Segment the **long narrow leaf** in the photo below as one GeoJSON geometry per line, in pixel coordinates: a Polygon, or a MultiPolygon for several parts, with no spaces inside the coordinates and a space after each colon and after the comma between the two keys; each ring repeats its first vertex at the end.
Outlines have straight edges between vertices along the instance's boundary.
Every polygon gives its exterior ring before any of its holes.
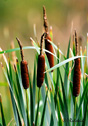
{"type": "Polygon", "coordinates": [[[21,126],[20,123],[21,122],[19,116],[20,118],[18,111],[16,103],[13,92],[11,86],[8,72],[8,68],[6,73],[6,71],[5,70],[3,66],[3,71],[8,82],[11,96],[12,103],[13,107],[14,115],[16,122],[17,126],[21,126]]]}
{"type": "Polygon", "coordinates": [[[3,126],[6,126],[5,116],[4,115],[2,103],[1,94],[0,95],[0,110],[1,110],[2,122],[3,126]]]}
{"type": "Polygon", "coordinates": [[[81,106],[83,102],[84,98],[88,88],[88,80],[87,82],[83,92],[80,103],[78,108],[77,113],[76,119],[80,118],[79,117],[81,106]]]}
{"type": "Polygon", "coordinates": [[[51,90],[50,94],[51,100],[51,112],[53,115],[54,125],[57,126],[57,121],[55,111],[55,107],[53,95],[51,90]]]}
{"type": "MultiPolygon", "coordinates": [[[[64,81],[65,93],[67,97],[67,89],[68,77],[68,73],[66,75],[66,71],[64,77],[64,81]]],[[[70,36],[68,47],[67,54],[67,58],[66,56],[67,60],[69,58],[70,46],[71,41],[71,37],[70,36]]],[[[67,72],[69,72],[69,62],[67,63],[66,64],[65,68],[67,72]]]]}
{"type": "MultiPolygon", "coordinates": [[[[64,104],[64,118],[70,119],[69,118],[68,109],[67,105],[67,101],[65,91],[62,79],[61,73],[59,72],[60,73],[60,77],[62,89],[63,96],[64,104]]],[[[69,122],[65,122],[66,126],[69,126],[69,122]]]]}
{"type": "Polygon", "coordinates": [[[87,100],[85,108],[84,116],[82,124],[82,126],[87,126],[85,125],[86,123],[86,118],[87,114],[88,102],[88,97],[87,100]]]}
{"type": "Polygon", "coordinates": [[[45,101],[43,110],[42,115],[41,122],[40,126],[43,126],[44,118],[46,106],[47,100],[48,91],[47,90],[45,101]]]}
{"type": "Polygon", "coordinates": [[[33,122],[35,119],[35,102],[36,90],[36,60],[34,63],[34,69],[33,82],[33,105],[34,115],[33,113],[34,117],[34,119],[33,122]]]}
{"type": "Polygon", "coordinates": [[[35,126],[37,126],[38,118],[39,108],[40,96],[40,89],[39,87],[38,96],[38,102],[37,109],[35,122],[35,126]]]}
{"type": "Polygon", "coordinates": [[[72,57],[68,59],[63,61],[51,68],[45,71],[46,72],[44,73],[49,72],[65,64],[75,59],[85,57],[87,56],[74,56],[76,57],[72,57]]]}
{"type": "Polygon", "coordinates": [[[29,78],[30,88],[30,106],[31,118],[31,125],[33,125],[34,118],[34,114],[33,103],[34,105],[33,100],[33,92],[31,82],[31,78],[29,74],[29,78]]]}

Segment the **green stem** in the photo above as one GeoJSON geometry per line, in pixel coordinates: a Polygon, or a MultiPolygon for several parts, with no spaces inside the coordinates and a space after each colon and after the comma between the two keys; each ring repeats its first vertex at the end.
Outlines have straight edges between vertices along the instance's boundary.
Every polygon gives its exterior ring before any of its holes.
{"type": "Polygon", "coordinates": [[[74,109],[74,126],[75,126],[75,125],[76,121],[75,123],[76,117],[76,106],[77,100],[75,96],[75,98],[74,109]]]}
{"type": "Polygon", "coordinates": [[[37,126],[38,117],[39,109],[40,96],[40,89],[39,87],[38,96],[38,102],[36,115],[35,126],[37,126]]]}
{"type": "Polygon", "coordinates": [[[27,90],[25,90],[26,96],[26,108],[27,118],[27,122],[28,126],[30,126],[29,117],[29,110],[28,103],[28,99],[27,90]]]}

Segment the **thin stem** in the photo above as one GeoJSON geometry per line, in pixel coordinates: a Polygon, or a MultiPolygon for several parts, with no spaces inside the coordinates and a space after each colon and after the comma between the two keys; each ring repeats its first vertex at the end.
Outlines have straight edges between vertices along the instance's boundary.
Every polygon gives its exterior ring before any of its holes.
{"type": "Polygon", "coordinates": [[[75,126],[75,122],[76,116],[76,106],[77,100],[75,96],[75,98],[74,109],[74,126],[75,126]]]}
{"type": "Polygon", "coordinates": [[[22,46],[21,42],[16,36],[16,39],[18,42],[20,48],[21,58],[23,62],[24,58],[22,46]]]}
{"type": "Polygon", "coordinates": [[[45,6],[43,6],[43,14],[44,24],[45,32],[48,32],[48,26],[47,19],[45,6]]]}
{"type": "Polygon", "coordinates": [[[38,96],[38,100],[37,111],[36,115],[35,126],[37,126],[38,117],[39,109],[40,96],[40,89],[39,87],[38,96]]]}
{"type": "Polygon", "coordinates": [[[76,56],[77,56],[79,52],[78,49],[78,43],[76,30],[75,31],[75,40],[76,52],[76,56]]]}

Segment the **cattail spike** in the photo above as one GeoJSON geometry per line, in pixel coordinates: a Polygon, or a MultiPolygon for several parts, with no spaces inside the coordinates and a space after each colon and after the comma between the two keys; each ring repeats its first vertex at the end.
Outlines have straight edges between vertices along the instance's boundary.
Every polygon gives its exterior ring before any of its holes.
{"type": "Polygon", "coordinates": [[[76,59],[75,60],[74,72],[73,81],[73,94],[76,98],[79,94],[80,92],[80,82],[81,76],[80,63],[80,58],[76,59]]]}
{"type": "Polygon", "coordinates": [[[48,26],[47,19],[45,6],[43,6],[43,14],[44,24],[45,32],[48,32],[48,26]]]}
{"type": "MultiPolygon", "coordinates": [[[[73,94],[76,98],[79,94],[80,92],[80,83],[81,75],[80,62],[80,58],[76,58],[78,59],[75,59],[74,71],[73,82],[73,94]]],[[[76,53],[76,57],[78,54],[78,43],[76,29],[75,32],[75,41],[76,53]]]]}
{"type": "Polygon", "coordinates": [[[24,58],[22,46],[21,42],[16,36],[16,39],[18,42],[20,48],[21,58],[23,62],[24,58]]]}
{"type": "Polygon", "coordinates": [[[24,89],[27,89],[29,86],[29,80],[28,67],[27,61],[21,61],[21,73],[22,81],[24,89]]]}
{"type": "Polygon", "coordinates": [[[76,56],[77,56],[79,52],[78,49],[78,43],[76,30],[75,31],[75,40],[76,52],[76,56]]]}

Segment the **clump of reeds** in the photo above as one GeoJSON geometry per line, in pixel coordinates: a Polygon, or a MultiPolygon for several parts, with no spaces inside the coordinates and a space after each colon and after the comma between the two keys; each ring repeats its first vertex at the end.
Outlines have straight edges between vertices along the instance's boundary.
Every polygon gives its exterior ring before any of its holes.
{"type": "MultiPolygon", "coordinates": [[[[81,77],[80,79],[81,75],[80,64],[80,58],[79,58],[75,59],[74,63],[75,61],[74,70],[73,83],[73,94],[76,98],[79,94],[80,92],[80,81],[81,77]]],[[[78,45],[77,34],[75,30],[75,41],[76,53],[76,57],[78,54],[78,45]]]]}
{"type": "Polygon", "coordinates": [[[44,74],[45,70],[45,56],[43,54],[43,38],[45,34],[45,33],[41,36],[40,49],[40,55],[38,56],[38,60],[37,73],[37,86],[40,88],[42,85],[44,80],[45,72],[44,74]]]}
{"type": "Polygon", "coordinates": [[[29,86],[29,78],[28,72],[28,68],[27,64],[28,66],[27,61],[24,60],[23,50],[22,49],[22,45],[19,39],[17,38],[16,38],[18,42],[20,48],[21,58],[22,60],[20,66],[21,64],[21,73],[22,81],[24,89],[27,89],[29,86]]]}
{"type": "MultiPolygon", "coordinates": [[[[46,12],[44,5],[43,8],[43,12],[44,24],[44,28],[46,33],[45,38],[45,49],[51,52],[52,54],[53,52],[53,47],[49,41],[50,40],[51,42],[51,39],[48,32],[48,26],[46,12]]],[[[47,52],[46,53],[47,57],[49,62],[50,68],[54,66],[54,56],[51,54],[47,52]]],[[[53,71],[53,70],[52,69],[52,71],[53,71]]]]}
{"type": "MultiPolygon", "coordinates": [[[[85,78],[84,73],[85,71],[84,66],[84,64],[86,69],[87,67],[87,63],[85,66],[86,57],[82,59],[81,62],[82,75],[81,76],[80,65],[80,60],[78,54],[79,53],[78,48],[78,46],[77,35],[75,31],[75,35],[73,37],[73,53],[70,47],[71,37],[70,37],[68,46],[67,57],[63,54],[59,47],[54,45],[54,43],[53,42],[53,47],[57,50],[57,54],[55,62],[56,65],[52,68],[49,68],[48,65],[47,58],[46,61],[46,66],[49,70],[45,71],[45,56],[43,53],[43,43],[44,39],[47,43],[49,38],[49,40],[51,40],[50,35],[49,37],[48,30],[47,20],[45,17],[45,25],[44,23],[45,30],[44,34],[41,36],[40,47],[40,54],[38,55],[39,51],[39,47],[37,42],[37,44],[31,39],[33,43],[34,48],[30,46],[26,47],[26,49],[36,49],[37,53],[35,62],[34,63],[34,67],[33,78],[30,77],[32,76],[28,76],[28,72],[27,63],[24,59],[23,52],[23,48],[21,43],[19,39],[17,39],[20,49],[22,61],[21,62],[21,73],[18,61],[19,60],[16,60],[16,64],[14,66],[14,70],[13,68],[9,57],[9,64],[7,60],[6,61],[5,53],[9,53],[18,50],[18,48],[9,50],[3,50],[5,51],[0,50],[0,54],[2,54],[6,64],[6,68],[5,69],[1,62],[2,69],[9,85],[9,87],[11,98],[13,110],[15,119],[16,122],[11,123],[11,120],[8,125],[27,126],[46,126],[50,125],[57,126],[64,126],[62,125],[70,126],[70,122],[75,124],[71,124],[75,126],[77,122],[80,119],[82,126],[86,126],[88,122],[87,120],[88,116],[87,109],[88,111],[88,92],[87,94],[88,86],[88,77],[87,73],[87,78],[85,78]],[[81,77],[81,81],[83,84],[82,93],[81,91],[81,96],[77,98],[80,92],[80,75],[81,77]],[[74,68],[74,75],[72,70],[71,77],[70,74],[70,68],[73,68],[73,61],[71,65],[69,62],[72,61],[73,59],[75,63],[74,68]],[[27,89],[29,86],[29,79],[30,81],[30,86],[29,90],[23,90],[21,83],[21,77],[24,89],[27,89]],[[66,67],[62,73],[62,69],[59,68],[66,63],[66,67]],[[47,71],[48,72],[52,70],[52,69],[56,70],[51,75],[51,71],[48,75],[47,71]],[[74,57],[69,58],[70,50],[72,55],[72,57],[74,53],[74,57]],[[38,65],[36,70],[36,65],[37,57],[38,56],[38,65]],[[63,79],[63,73],[64,71],[65,73],[64,78],[66,79],[63,79]],[[72,90],[72,80],[73,82],[73,92],[72,90]],[[42,87],[43,81],[45,81],[45,83],[42,87]],[[62,61],[62,60],[62,55],[64,59],[64,61],[62,61]],[[69,77],[70,81],[68,81],[68,75],[69,77]],[[45,39],[47,36],[48,35],[48,39],[45,39]],[[73,116],[69,119],[70,115],[73,116]],[[76,103],[78,99],[78,104],[76,104],[76,103]],[[40,88],[37,89],[36,86],[40,88]],[[37,93],[38,91],[38,96],[36,95],[37,93]],[[15,73],[14,71],[15,68],[15,73]]],[[[6,126],[3,110],[1,95],[0,96],[0,126],[6,126]]],[[[83,55],[86,56],[86,52],[88,51],[88,47],[86,51],[86,48],[83,54],[82,54],[82,50],[80,50],[81,54],[80,58],[83,55]]],[[[53,63],[53,60],[49,59],[48,52],[47,55],[49,63],[53,63]]],[[[7,84],[0,82],[0,86],[7,86],[7,84]]],[[[49,45],[49,51],[52,50],[49,45]]],[[[88,41],[87,43],[87,48],[88,46],[88,41]]],[[[46,44],[48,46],[49,42],[48,44],[46,44]]],[[[88,40],[88,35],[87,38],[88,40]]],[[[5,115],[6,117],[6,112],[5,115]]]]}

